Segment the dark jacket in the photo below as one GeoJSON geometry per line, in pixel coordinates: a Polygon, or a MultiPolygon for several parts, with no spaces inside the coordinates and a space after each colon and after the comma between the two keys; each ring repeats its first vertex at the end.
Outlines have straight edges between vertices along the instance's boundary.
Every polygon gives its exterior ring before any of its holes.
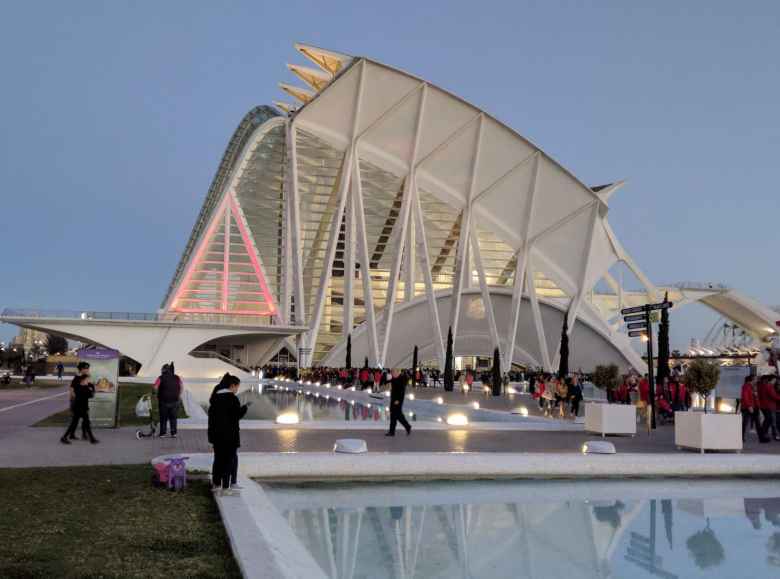
{"type": "Polygon", "coordinates": [[[76,383],[73,387],[75,394],[72,407],[74,412],[83,413],[88,412],[89,399],[94,397],[95,389],[94,384],[90,383],[83,385],[76,383]]]}
{"type": "Polygon", "coordinates": [[[398,408],[402,407],[405,396],[405,393],[408,377],[402,373],[398,376],[393,378],[391,384],[391,404],[394,408],[398,408]],[[399,404],[395,404],[396,400],[399,404]]]}
{"type": "Polygon", "coordinates": [[[157,395],[160,402],[167,403],[179,402],[181,391],[181,380],[178,375],[176,375],[170,372],[165,372],[158,378],[157,395]]]}
{"type": "Polygon", "coordinates": [[[241,405],[237,396],[228,389],[219,389],[211,396],[208,414],[208,442],[216,446],[240,447],[240,435],[239,420],[247,413],[247,405],[241,405]]]}

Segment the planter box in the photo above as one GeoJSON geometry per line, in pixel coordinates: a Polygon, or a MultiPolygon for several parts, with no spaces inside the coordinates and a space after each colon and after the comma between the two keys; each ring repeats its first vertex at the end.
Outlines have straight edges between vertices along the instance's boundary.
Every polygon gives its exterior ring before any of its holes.
{"type": "Polygon", "coordinates": [[[742,416],[737,414],[720,414],[697,412],[675,412],[675,443],[678,448],[688,448],[699,449],[702,453],[706,450],[732,450],[740,452],[743,447],[741,430],[742,426],[742,416]]]}
{"type": "Polygon", "coordinates": [[[632,405],[589,403],[585,405],[585,430],[589,432],[600,433],[602,437],[608,434],[627,434],[632,436],[636,434],[636,407],[632,405]]]}

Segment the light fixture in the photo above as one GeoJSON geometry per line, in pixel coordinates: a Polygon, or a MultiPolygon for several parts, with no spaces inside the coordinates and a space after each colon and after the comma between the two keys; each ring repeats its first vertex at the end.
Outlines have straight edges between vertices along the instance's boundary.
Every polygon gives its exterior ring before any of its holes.
{"type": "Polygon", "coordinates": [[[517,394],[517,392],[515,388],[511,386],[508,386],[507,389],[507,393],[510,394],[517,394]]]}
{"type": "Polygon", "coordinates": [[[615,446],[610,442],[599,440],[585,442],[582,446],[581,451],[584,454],[615,454],[616,452],[615,446]]]}
{"type": "Polygon", "coordinates": [[[479,402],[475,401],[472,403],[472,407],[475,409],[480,409],[480,405],[479,402]]]}
{"type": "Polygon", "coordinates": [[[456,414],[452,414],[447,417],[447,424],[453,426],[464,426],[468,425],[468,420],[465,414],[458,413],[456,414]]]}
{"type": "Polygon", "coordinates": [[[276,424],[285,424],[289,425],[294,424],[298,424],[300,421],[298,414],[294,412],[285,412],[285,413],[278,415],[276,419],[276,424]]]}
{"type": "Polygon", "coordinates": [[[415,400],[415,394],[413,393],[409,393],[406,398],[409,400],[415,400]]]}
{"type": "Polygon", "coordinates": [[[443,421],[442,417],[437,417],[437,422],[442,423],[440,422],[444,422],[443,421]]]}
{"type": "Polygon", "coordinates": [[[524,417],[527,417],[529,413],[527,407],[523,406],[522,406],[511,412],[513,413],[511,414],[518,414],[524,417]]]}
{"type": "Polygon", "coordinates": [[[442,405],[444,402],[443,397],[439,396],[433,399],[436,404],[442,405]]]}

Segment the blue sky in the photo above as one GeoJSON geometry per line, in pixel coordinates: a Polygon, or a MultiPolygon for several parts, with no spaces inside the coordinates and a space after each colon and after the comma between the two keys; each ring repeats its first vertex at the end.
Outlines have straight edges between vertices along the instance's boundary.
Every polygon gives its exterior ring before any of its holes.
{"type": "MultiPolygon", "coordinates": [[[[0,176],[2,235],[0,305],[152,311],[158,306],[229,137],[245,111],[281,96],[276,82],[293,80],[284,63],[301,61],[292,44],[301,41],[386,62],[427,79],[480,106],[534,141],[587,183],[598,184],[622,178],[629,182],[611,201],[610,221],[623,243],[650,277],[659,283],[687,280],[725,282],[768,304],[780,304],[778,160],[780,156],[780,2],[478,2],[72,2],[6,3],[0,23],[0,176]]],[[[677,346],[704,334],[715,318],[699,306],[673,315],[672,337],[677,346]]],[[[0,337],[7,338],[14,330],[3,327],[0,337]]]]}

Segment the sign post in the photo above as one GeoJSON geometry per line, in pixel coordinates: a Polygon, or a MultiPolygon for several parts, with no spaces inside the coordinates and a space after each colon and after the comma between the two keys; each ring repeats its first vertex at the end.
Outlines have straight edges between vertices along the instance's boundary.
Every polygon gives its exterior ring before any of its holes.
{"type": "Polygon", "coordinates": [[[90,364],[91,380],[95,386],[95,395],[89,402],[90,417],[92,425],[96,427],[113,428],[117,427],[118,409],[118,371],[120,352],[111,349],[90,347],[81,349],[77,353],[79,360],[90,364]]]}
{"type": "Polygon", "coordinates": [[[657,303],[631,307],[622,309],[621,312],[627,325],[629,337],[644,337],[647,341],[647,353],[649,396],[648,406],[649,410],[648,423],[648,433],[652,429],[656,429],[655,386],[655,378],[653,368],[653,340],[651,312],[673,308],[673,302],[665,301],[657,303]]]}

